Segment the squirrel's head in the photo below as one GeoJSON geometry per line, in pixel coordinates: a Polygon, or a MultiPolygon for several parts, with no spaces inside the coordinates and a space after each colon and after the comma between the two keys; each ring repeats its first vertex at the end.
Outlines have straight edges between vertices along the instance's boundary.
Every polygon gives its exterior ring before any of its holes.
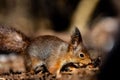
{"type": "Polygon", "coordinates": [[[83,43],[81,34],[78,28],[76,27],[71,37],[71,40],[69,45],[68,50],[69,55],[71,55],[71,58],[72,62],[78,63],[81,67],[81,65],[86,65],[91,63],[91,58],[90,58],[88,53],[87,52],[87,51],[84,46],[83,43]]]}

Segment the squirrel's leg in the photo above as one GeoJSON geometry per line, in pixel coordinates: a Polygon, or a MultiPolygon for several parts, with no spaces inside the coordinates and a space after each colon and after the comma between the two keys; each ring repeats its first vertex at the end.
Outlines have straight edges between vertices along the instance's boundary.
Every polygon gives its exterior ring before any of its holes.
{"type": "Polygon", "coordinates": [[[61,71],[62,66],[61,61],[55,61],[57,62],[48,67],[48,69],[51,74],[55,74],[56,76],[56,78],[60,78],[61,76],[60,69],[61,71]]]}
{"type": "Polygon", "coordinates": [[[32,67],[31,72],[34,72],[35,74],[40,72],[44,72],[48,71],[45,65],[44,61],[43,61],[36,57],[32,56],[31,57],[31,61],[32,67]]]}

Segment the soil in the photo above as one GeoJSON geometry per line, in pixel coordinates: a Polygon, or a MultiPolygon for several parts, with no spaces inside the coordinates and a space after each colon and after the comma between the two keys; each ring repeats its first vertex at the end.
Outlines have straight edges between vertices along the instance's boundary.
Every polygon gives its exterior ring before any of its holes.
{"type": "Polygon", "coordinates": [[[21,72],[23,73],[18,72],[20,73],[16,72],[18,73],[4,73],[0,75],[0,80],[95,80],[96,78],[96,72],[94,72],[87,70],[86,71],[82,70],[77,70],[77,73],[72,74],[74,73],[69,74],[63,73],[62,72],[62,76],[60,78],[56,78],[56,76],[48,73],[41,73],[35,74],[25,73],[21,72]]]}

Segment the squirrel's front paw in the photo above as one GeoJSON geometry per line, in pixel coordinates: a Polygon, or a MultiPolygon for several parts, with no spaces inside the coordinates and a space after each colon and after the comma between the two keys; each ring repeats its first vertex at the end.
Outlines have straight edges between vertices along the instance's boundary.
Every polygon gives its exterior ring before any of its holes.
{"type": "Polygon", "coordinates": [[[42,73],[49,72],[46,67],[45,65],[41,65],[37,66],[34,70],[35,74],[39,73],[40,71],[42,73]]]}

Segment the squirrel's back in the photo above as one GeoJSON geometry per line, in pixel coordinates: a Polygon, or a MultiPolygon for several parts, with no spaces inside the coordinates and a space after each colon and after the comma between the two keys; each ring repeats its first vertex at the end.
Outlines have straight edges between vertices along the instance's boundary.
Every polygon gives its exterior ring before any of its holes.
{"type": "Polygon", "coordinates": [[[57,37],[48,35],[44,35],[46,36],[39,36],[39,37],[34,39],[30,46],[28,48],[28,53],[31,55],[36,57],[37,56],[42,60],[44,60],[48,58],[49,56],[54,55],[52,56],[57,55],[61,54],[61,51],[64,51],[62,52],[66,51],[67,47],[68,47],[68,43],[64,41],[57,37]]]}

